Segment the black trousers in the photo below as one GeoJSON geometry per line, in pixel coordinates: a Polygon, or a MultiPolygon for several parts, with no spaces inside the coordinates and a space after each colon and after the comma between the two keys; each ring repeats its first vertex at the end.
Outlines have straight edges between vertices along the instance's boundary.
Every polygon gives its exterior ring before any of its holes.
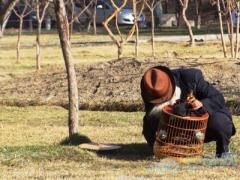
{"type": "Polygon", "coordinates": [[[209,117],[208,124],[206,131],[205,139],[204,142],[216,141],[216,154],[219,154],[223,152],[227,152],[229,151],[228,146],[230,142],[230,139],[233,134],[233,123],[230,117],[229,117],[225,114],[221,112],[215,112],[214,114],[209,117]]]}

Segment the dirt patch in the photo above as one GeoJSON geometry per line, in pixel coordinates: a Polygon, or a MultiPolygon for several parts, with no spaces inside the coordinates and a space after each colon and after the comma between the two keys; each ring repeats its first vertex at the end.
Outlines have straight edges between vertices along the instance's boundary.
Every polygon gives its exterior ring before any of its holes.
{"type": "MultiPolygon", "coordinates": [[[[240,65],[236,60],[206,59],[164,59],[140,61],[126,58],[127,59],[117,60],[91,65],[77,65],[76,68],[78,83],[80,102],[81,109],[98,110],[111,110],[134,111],[143,109],[142,101],[140,95],[140,81],[143,74],[148,68],[159,64],[168,66],[172,68],[189,67],[198,68],[202,70],[204,75],[207,80],[223,92],[227,100],[235,100],[230,102],[232,108],[238,109],[240,91],[239,87],[240,77],[240,65]]],[[[58,105],[67,107],[67,83],[65,70],[59,67],[55,67],[50,69],[42,71],[41,73],[33,73],[26,76],[0,82],[0,104],[24,106],[29,105],[44,105],[48,104],[53,105],[58,105]]]]}

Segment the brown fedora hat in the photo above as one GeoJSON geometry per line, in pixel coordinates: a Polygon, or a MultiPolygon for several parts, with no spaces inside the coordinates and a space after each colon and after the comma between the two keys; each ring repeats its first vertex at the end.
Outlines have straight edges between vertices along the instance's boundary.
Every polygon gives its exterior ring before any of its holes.
{"type": "Polygon", "coordinates": [[[155,104],[159,104],[163,103],[168,100],[171,99],[175,91],[175,81],[172,73],[170,69],[164,66],[158,66],[151,68],[146,71],[143,76],[141,84],[142,97],[145,103],[146,102],[155,104]]]}

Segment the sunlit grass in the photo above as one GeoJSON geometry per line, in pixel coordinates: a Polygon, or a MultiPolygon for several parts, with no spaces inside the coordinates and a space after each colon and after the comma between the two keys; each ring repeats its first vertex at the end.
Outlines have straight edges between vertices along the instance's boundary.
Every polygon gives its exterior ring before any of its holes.
{"type": "MultiPolygon", "coordinates": [[[[36,54],[35,49],[35,35],[22,35],[22,46],[20,54],[20,64],[16,64],[16,46],[17,34],[7,35],[0,39],[0,79],[4,79],[35,71],[35,58],[36,54]]],[[[116,45],[112,43],[106,44],[82,44],[80,43],[92,42],[111,41],[108,35],[96,35],[98,36],[77,33],[72,36],[72,51],[75,64],[76,63],[80,63],[87,64],[111,60],[117,58],[117,49],[116,45]]],[[[214,41],[213,42],[209,42],[197,44],[195,47],[188,47],[188,43],[178,43],[156,42],[155,49],[156,59],[166,59],[166,62],[172,58],[222,58],[221,46],[220,42],[214,41]]],[[[57,33],[53,33],[51,34],[43,34],[41,37],[42,48],[41,49],[41,64],[44,69],[48,68],[50,66],[56,65],[64,67],[64,63],[57,33]]],[[[139,55],[138,59],[142,60],[147,59],[152,59],[151,43],[139,43],[139,55]]],[[[134,57],[135,47],[135,43],[129,43],[124,46],[123,55],[125,57],[134,57]]],[[[150,38],[145,36],[144,36],[141,38],[150,38]]]]}
{"type": "MultiPolygon", "coordinates": [[[[184,166],[177,169],[169,167],[162,169],[159,164],[159,160],[153,159],[142,135],[142,122],[143,112],[134,112],[130,113],[120,112],[102,112],[80,111],[80,124],[79,133],[86,135],[94,142],[121,144],[122,148],[121,150],[107,154],[96,153],[82,150],[77,146],[64,146],[59,144],[68,136],[68,131],[67,124],[68,114],[67,110],[60,107],[50,106],[22,107],[24,108],[14,107],[0,106],[0,179],[97,179],[132,179],[137,178],[190,179],[228,179],[226,178],[238,179],[239,167],[231,166],[211,166],[200,164],[196,169],[184,166]]],[[[17,38],[16,33],[6,35],[0,39],[0,80],[18,76],[35,71],[35,34],[22,35],[21,64],[16,64],[16,42],[17,38]]],[[[112,43],[104,44],[83,44],[90,42],[105,42],[111,40],[107,34],[103,34],[95,36],[84,33],[77,33],[72,36],[72,51],[75,64],[88,64],[116,59],[117,55],[117,49],[116,45],[112,43]]],[[[175,58],[219,58],[223,57],[220,41],[214,41],[197,44],[195,47],[188,47],[188,43],[178,43],[156,42],[156,59],[162,59],[168,61],[175,58]]],[[[49,34],[42,34],[41,39],[42,47],[41,62],[43,69],[58,66],[64,67],[64,62],[62,56],[57,32],[49,34]]],[[[151,59],[151,44],[146,42],[139,45],[139,60],[151,59]]],[[[235,155],[240,155],[240,135],[239,132],[232,138],[231,149],[235,155]]],[[[124,48],[123,56],[128,57],[133,57],[135,48],[133,43],[129,43],[124,48]]],[[[204,155],[213,155],[215,152],[215,143],[210,143],[204,145],[204,155]]],[[[240,127],[240,118],[236,116],[233,118],[238,130],[240,127]]],[[[145,32],[139,39],[149,39],[149,32],[145,32]]],[[[156,32],[157,36],[163,34],[156,32]]],[[[181,31],[180,34],[187,34],[181,31]]]]}
{"type": "MultiPolygon", "coordinates": [[[[0,111],[0,179],[16,179],[39,178],[60,179],[64,178],[68,179],[91,178],[113,179],[118,178],[126,178],[130,179],[138,177],[147,178],[147,177],[166,178],[183,178],[187,179],[190,175],[192,179],[221,178],[229,178],[236,179],[239,172],[236,166],[237,158],[232,163],[224,161],[219,163],[206,160],[202,162],[191,162],[198,164],[189,165],[185,163],[178,168],[174,167],[171,163],[167,165],[165,161],[160,162],[152,157],[141,133],[142,129],[142,120],[143,112],[134,112],[130,113],[118,112],[102,112],[80,111],[80,125],[79,132],[87,136],[94,142],[121,144],[123,149],[109,154],[104,154],[81,150],[78,146],[64,146],[59,143],[68,135],[67,120],[67,110],[59,107],[50,106],[26,107],[22,108],[1,106],[0,111]]],[[[240,138],[238,131],[237,134],[232,138],[231,147],[233,153],[239,156],[240,138]]],[[[204,155],[213,155],[215,152],[215,143],[205,144],[204,155]]],[[[234,117],[234,121],[238,130],[240,127],[240,117],[234,117]]]]}

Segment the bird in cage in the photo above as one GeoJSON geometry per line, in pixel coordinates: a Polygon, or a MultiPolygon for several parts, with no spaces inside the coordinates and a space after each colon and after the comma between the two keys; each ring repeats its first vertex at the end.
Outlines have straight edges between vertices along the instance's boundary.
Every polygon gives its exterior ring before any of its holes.
{"type": "Polygon", "coordinates": [[[196,99],[194,95],[194,90],[190,90],[190,91],[185,99],[180,99],[174,104],[173,105],[173,110],[172,110],[174,114],[181,116],[201,116],[206,113],[206,111],[203,107],[196,109],[194,108],[193,103],[194,101],[195,103],[196,99]]]}
{"type": "Polygon", "coordinates": [[[205,137],[204,133],[203,133],[200,131],[195,131],[195,138],[199,141],[203,141],[205,137]]]}

